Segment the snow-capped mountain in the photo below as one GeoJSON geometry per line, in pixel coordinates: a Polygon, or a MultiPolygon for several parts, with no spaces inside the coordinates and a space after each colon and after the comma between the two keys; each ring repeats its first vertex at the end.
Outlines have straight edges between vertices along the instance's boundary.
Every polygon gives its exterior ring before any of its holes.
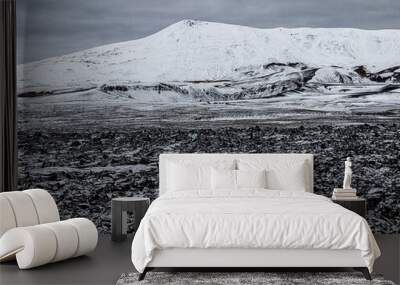
{"type": "MultiPolygon", "coordinates": [[[[337,66],[344,69],[349,69],[346,73],[352,72],[350,68],[362,65],[369,71],[377,71],[390,67],[400,65],[400,30],[375,30],[308,28],[285,29],[287,28],[261,29],[234,25],[188,20],[183,20],[145,38],[102,46],[62,56],[25,64],[18,67],[19,77],[18,85],[20,93],[31,91],[42,92],[67,89],[98,87],[104,84],[129,84],[140,82],[202,81],[211,80],[236,79],[244,74],[243,70],[250,72],[261,69],[270,63],[301,63],[310,67],[322,67],[337,66]]],[[[329,70],[318,72],[318,78],[332,77],[329,70]]]]}

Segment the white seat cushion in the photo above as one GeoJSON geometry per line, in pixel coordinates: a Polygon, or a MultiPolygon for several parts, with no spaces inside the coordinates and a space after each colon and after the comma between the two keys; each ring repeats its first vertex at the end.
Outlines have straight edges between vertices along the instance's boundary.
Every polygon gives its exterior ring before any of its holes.
{"type": "Polygon", "coordinates": [[[8,230],[15,227],[22,227],[58,221],[60,220],[57,206],[53,198],[47,191],[40,189],[29,189],[31,190],[6,192],[0,193],[0,211],[1,215],[0,224],[0,237],[8,230]]]}
{"type": "Polygon", "coordinates": [[[74,229],[72,229],[70,223],[68,223],[64,222],[58,222],[43,224],[43,226],[49,228],[56,237],[57,245],[57,249],[55,255],[51,261],[51,262],[55,262],[73,257],[76,253],[78,249],[78,245],[79,241],[78,232],[74,229]]]}
{"type": "Polygon", "coordinates": [[[0,237],[6,232],[11,229],[17,227],[16,222],[12,207],[8,199],[4,196],[0,195],[0,237]]]}
{"type": "Polygon", "coordinates": [[[1,193],[1,196],[7,199],[13,211],[15,221],[17,227],[22,227],[35,225],[39,223],[38,216],[34,205],[32,200],[29,195],[21,191],[13,191],[9,192],[5,192],[1,193]]]}
{"type": "Polygon", "coordinates": [[[78,247],[74,255],[74,257],[78,256],[83,255],[92,251],[96,248],[98,240],[98,234],[96,226],[89,220],[85,218],[72,218],[74,219],[65,220],[64,222],[68,223],[74,227],[78,234],[79,241],[78,243],[78,247]]]}

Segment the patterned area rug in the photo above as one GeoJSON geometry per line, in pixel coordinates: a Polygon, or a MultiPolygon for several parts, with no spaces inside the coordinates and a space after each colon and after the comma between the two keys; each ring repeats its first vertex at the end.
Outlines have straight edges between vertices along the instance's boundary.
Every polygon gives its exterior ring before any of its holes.
{"type": "Polygon", "coordinates": [[[371,285],[396,285],[391,281],[385,280],[380,276],[374,276],[372,281],[366,280],[361,273],[355,272],[321,272],[317,273],[305,272],[280,272],[278,273],[272,272],[198,272],[148,272],[144,280],[138,282],[138,273],[134,273],[122,274],[115,285],[139,285],[154,284],[161,285],[165,284],[180,285],[191,284],[236,285],[256,284],[279,285],[297,285],[299,284],[334,285],[366,284],[371,285]]]}

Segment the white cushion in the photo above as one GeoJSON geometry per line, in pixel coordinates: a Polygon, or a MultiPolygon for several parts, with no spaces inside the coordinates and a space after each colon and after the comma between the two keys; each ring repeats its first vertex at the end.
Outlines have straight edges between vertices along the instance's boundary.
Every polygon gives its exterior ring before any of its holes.
{"type": "Polygon", "coordinates": [[[7,260],[16,257],[18,265],[20,269],[26,269],[42,265],[51,262],[55,255],[57,250],[57,240],[52,230],[42,225],[38,225],[34,226],[13,228],[5,233],[0,239],[0,261],[7,260]]]}
{"type": "Polygon", "coordinates": [[[78,232],[72,228],[70,224],[64,221],[62,222],[58,222],[43,224],[43,226],[51,229],[53,235],[55,235],[57,243],[57,249],[54,256],[50,262],[55,262],[69,258],[74,256],[78,249],[79,239],[78,232]]]}
{"type": "Polygon", "coordinates": [[[253,170],[238,170],[236,171],[237,177],[236,179],[237,183],[237,187],[238,189],[247,188],[251,188],[262,189],[267,188],[267,173],[266,169],[262,169],[260,170],[257,169],[253,170]]]}
{"type": "Polygon", "coordinates": [[[211,189],[215,191],[222,190],[227,190],[229,191],[236,190],[236,170],[226,169],[220,169],[212,168],[210,169],[211,173],[211,189]]]}
{"type": "MultiPolygon", "coordinates": [[[[169,159],[161,159],[164,155],[160,155],[160,162],[159,168],[160,172],[160,195],[167,192],[173,191],[196,190],[202,190],[202,192],[211,190],[211,181],[210,168],[213,167],[219,169],[236,169],[236,161],[232,158],[222,158],[214,159],[211,164],[209,160],[205,159],[196,159],[197,154],[187,156],[187,155],[173,154],[171,158],[168,154],[169,159]],[[185,178],[183,174],[187,175],[187,177],[191,177],[195,179],[185,178]],[[186,181],[177,181],[182,179],[186,181]]],[[[204,157],[200,153],[199,158],[204,157]]]]}
{"type": "Polygon", "coordinates": [[[12,191],[8,192],[4,192],[0,194],[2,196],[7,199],[10,204],[14,214],[17,227],[25,226],[29,226],[38,224],[39,222],[38,216],[34,205],[32,200],[29,195],[21,191],[12,191]]]}
{"type": "Polygon", "coordinates": [[[51,195],[47,191],[40,189],[29,189],[31,190],[6,192],[0,193],[0,208],[2,218],[0,224],[0,236],[13,227],[30,226],[38,224],[59,221],[59,213],[55,202],[51,195]]]}
{"type": "Polygon", "coordinates": [[[24,190],[23,193],[28,194],[32,200],[34,204],[39,221],[38,220],[39,224],[55,222],[60,220],[59,214],[56,203],[51,195],[46,191],[42,189],[30,189],[28,190],[24,190]]]}
{"type": "Polygon", "coordinates": [[[168,168],[168,189],[171,191],[179,191],[205,189],[210,189],[209,167],[205,167],[188,164],[181,164],[173,162],[170,162],[168,168]]]}
{"type": "Polygon", "coordinates": [[[267,169],[267,188],[274,190],[302,191],[306,191],[307,187],[307,182],[306,173],[305,162],[301,161],[287,159],[287,160],[247,159],[239,159],[238,162],[238,170],[260,170],[267,169]]]}
{"type": "MultiPolygon", "coordinates": [[[[183,162],[195,165],[229,169],[238,169],[236,161],[241,161],[243,163],[255,161],[259,161],[260,165],[255,168],[258,169],[270,169],[266,166],[274,166],[283,163],[292,163],[290,164],[304,163],[305,173],[303,179],[306,185],[305,190],[312,193],[313,191],[313,154],[288,153],[284,154],[272,153],[274,154],[262,153],[241,154],[233,153],[193,153],[189,154],[181,153],[168,154],[160,154],[159,167],[159,195],[161,196],[169,191],[168,186],[169,177],[168,168],[169,162],[183,162]]],[[[276,182],[273,173],[268,173],[267,178],[272,175],[271,186],[275,186],[280,189],[289,187],[286,185],[281,185],[280,181],[276,182]]],[[[290,175],[283,178],[284,179],[298,179],[290,175]]],[[[300,190],[304,187],[296,187],[296,190],[300,190]]],[[[284,180],[282,184],[287,184],[284,180]]],[[[296,181],[301,184],[302,182],[296,181]]]]}
{"type": "Polygon", "coordinates": [[[74,255],[74,257],[82,255],[92,251],[96,248],[98,240],[98,234],[96,226],[89,220],[85,218],[72,218],[74,219],[69,219],[65,221],[74,227],[78,234],[79,240],[78,247],[74,255]]]}
{"type": "Polygon", "coordinates": [[[11,229],[16,227],[16,221],[13,210],[10,203],[6,197],[2,195],[0,195],[0,237],[7,231],[11,229]]]}
{"type": "Polygon", "coordinates": [[[211,181],[211,167],[218,169],[235,169],[235,161],[231,159],[232,160],[227,160],[215,161],[213,165],[210,165],[206,163],[201,161],[183,160],[176,160],[170,161],[166,164],[167,170],[166,185],[167,191],[174,191],[197,190],[209,190],[212,188],[211,181]]]}
{"type": "Polygon", "coordinates": [[[226,192],[238,190],[243,189],[263,189],[267,187],[266,169],[258,170],[257,169],[251,170],[241,170],[219,169],[211,168],[211,186],[215,193],[216,191],[221,192],[221,190],[226,192]]]}

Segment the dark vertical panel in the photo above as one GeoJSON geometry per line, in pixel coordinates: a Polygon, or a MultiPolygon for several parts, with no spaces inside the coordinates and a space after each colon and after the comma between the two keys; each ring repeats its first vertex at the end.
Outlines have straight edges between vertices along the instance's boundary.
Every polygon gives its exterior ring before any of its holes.
{"type": "Polygon", "coordinates": [[[0,47],[0,65],[1,69],[0,78],[0,191],[9,191],[16,190],[17,186],[17,154],[16,131],[16,36],[16,17],[15,0],[0,0],[1,6],[0,47]]]}

